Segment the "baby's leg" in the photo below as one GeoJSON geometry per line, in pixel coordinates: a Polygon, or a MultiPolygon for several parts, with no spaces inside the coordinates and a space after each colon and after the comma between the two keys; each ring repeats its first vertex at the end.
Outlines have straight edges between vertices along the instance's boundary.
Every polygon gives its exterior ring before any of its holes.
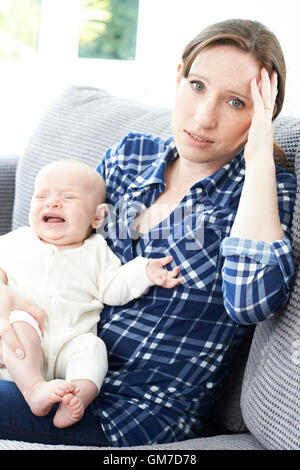
{"type": "Polygon", "coordinates": [[[92,402],[99,392],[108,368],[107,361],[107,353],[105,345],[103,341],[95,335],[91,333],[86,333],[77,336],[67,343],[58,356],[56,364],[57,364],[56,376],[61,377],[66,377],[67,381],[77,385],[80,391],[74,397],[74,394],[66,394],[56,413],[53,421],[54,425],[60,428],[69,426],[81,419],[87,406],[92,402]]]}
{"type": "Polygon", "coordinates": [[[24,347],[25,352],[25,356],[22,360],[18,359],[12,351],[3,342],[3,357],[7,370],[23,395],[26,401],[35,415],[42,416],[47,415],[54,402],[61,402],[65,394],[71,392],[76,393],[76,389],[75,384],[68,384],[62,380],[55,380],[48,382],[45,381],[41,373],[40,366],[41,344],[40,338],[36,326],[32,327],[32,317],[28,320],[31,324],[27,323],[27,316],[30,316],[25,312],[16,311],[12,312],[10,321],[13,323],[13,327],[16,333],[24,347]]]}
{"type": "Polygon", "coordinates": [[[78,392],[75,396],[74,393],[69,393],[65,394],[61,403],[57,411],[53,420],[54,425],[59,428],[64,428],[70,426],[81,419],[87,406],[91,403],[98,393],[98,389],[96,385],[92,381],[85,379],[70,381],[75,385],[78,392]]]}

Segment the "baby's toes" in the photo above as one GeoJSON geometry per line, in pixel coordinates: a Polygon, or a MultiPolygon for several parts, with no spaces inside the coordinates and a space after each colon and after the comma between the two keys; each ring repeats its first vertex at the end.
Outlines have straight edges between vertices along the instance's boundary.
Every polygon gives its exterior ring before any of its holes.
{"type": "Polygon", "coordinates": [[[71,410],[72,416],[76,419],[78,419],[82,417],[84,411],[83,407],[82,402],[77,396],[74,396],[73,399],[71,399],[68,405],[69,409],[71,410]]]}
{"type": "Polygon", "coordinates": [[[55,390],[55,394],[60,397],[63,398],[68,392],[68,388],[60,386],[55,390]]]}
{"type": "Polygon", "coordinates": [[[74,395],[79,393],[80,392],[80,388],[74,383],[69,383],[70,388],[69,392],[74,394],[74,395]]]}
{"type": "Polygon", "coordinates": [[[71,393],[72,394],[78,393],[79,391],[79,389],[77,385],[73,383],[69,382],[63,382],[58,386],[60,391],[63,395],[71,393]]]}
{"type": "Polygon", "coordinates": [[[74,397],[75,396],[71,393],[66,393],[64,396],[62,401],[63,405],[68,406],[69,406],[71,402],[74,397]]]}
{"type": "Polygon", "coordinates": [[[57,385],[57,393],[59,393],[63,395],[66,395],[64,394],[68,393],[69,388],[67,383],[66,382],[62,382],[57,385]]]}

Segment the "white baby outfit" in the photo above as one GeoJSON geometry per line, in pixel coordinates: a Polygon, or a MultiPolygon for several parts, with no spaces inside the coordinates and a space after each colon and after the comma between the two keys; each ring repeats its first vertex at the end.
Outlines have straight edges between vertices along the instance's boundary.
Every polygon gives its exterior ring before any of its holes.
{"type": "MultiPolygon", "coordinates": [[[[107,356],[105,344],[96,334],[96,327],[103,305],[123,305],[147,292],[152,284],[146,274],[146,259],[139,257],[124,265],[108,246],[104,238],[98,234],[93,234],[78,248],[62,250],[53,245],[42,242],[34,233],[30,227],[23,227],[0,237],[0,266],[7,274],[9,286],[24,297],[33,302],[45,312],[44,327],[44,335],[41,340],[42,348],[41,369],[45,379],[62,378],[67,380],[78,379],[91,379],[100,388],[107,371],[107,356]]],[[[18,311],[11,314],[16,317],[11,322],[21,319],[18,311]]],[[[5,378],[6,372],[0,368],[0,378],[5,378]]]]}

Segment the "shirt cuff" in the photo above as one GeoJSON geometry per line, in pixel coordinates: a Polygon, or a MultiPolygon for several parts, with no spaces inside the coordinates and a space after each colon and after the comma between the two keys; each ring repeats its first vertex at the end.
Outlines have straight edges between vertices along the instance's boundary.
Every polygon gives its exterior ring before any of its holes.
{"type": "Polygon", "coordinates": [[[285,237],[281,240],[269,242],[231,237],[226,237],[221,243],[221,253],[224,257],[236,255],[237,256],[247,256],[253,260],[265,265],[275,265],[279,264],[279,259],[282,255],[286,255],[292,252],[291,244],[289,239],[285,237]]]}
{"type": "Polygon", "coordinates": [[[135,296],[138,297],[148,292],[149,288],[155,285],[148,277],[146,269],[149,259],[145,258],[141,256],[137,256],[137,257],[130,261],[130,268],[131,266],[130,275],[128,272],[129,279],[131,273],[131,280],[130,280],[132,287],[133,292],[135,292],[135,296]]]}

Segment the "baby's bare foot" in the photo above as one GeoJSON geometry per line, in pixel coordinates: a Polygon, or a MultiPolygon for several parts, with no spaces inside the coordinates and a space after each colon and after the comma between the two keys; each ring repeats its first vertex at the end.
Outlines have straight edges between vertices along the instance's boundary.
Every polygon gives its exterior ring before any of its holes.
{"type": "Polygon", "coordinates": [[[83,417],[84,411],[84,406],[80,396],[69,393],[64,396],[54,417],[53,423],[56,427],[61,428],[65,428],[72,425],[78,421],[83,417]]]}
{"type": "Polygon", "coordinates": [[[48,414],[50,410],[54,403],[58,402],[62,402],[64,396],[69,393],[77,393],[76,391],[77,387],[73,384],[60,379],[56,379],[48,382],[44,381],[39,382],[33,387],[29,393],[24,396],[33,413],[37,416],[44,416],[48,414]]]}

